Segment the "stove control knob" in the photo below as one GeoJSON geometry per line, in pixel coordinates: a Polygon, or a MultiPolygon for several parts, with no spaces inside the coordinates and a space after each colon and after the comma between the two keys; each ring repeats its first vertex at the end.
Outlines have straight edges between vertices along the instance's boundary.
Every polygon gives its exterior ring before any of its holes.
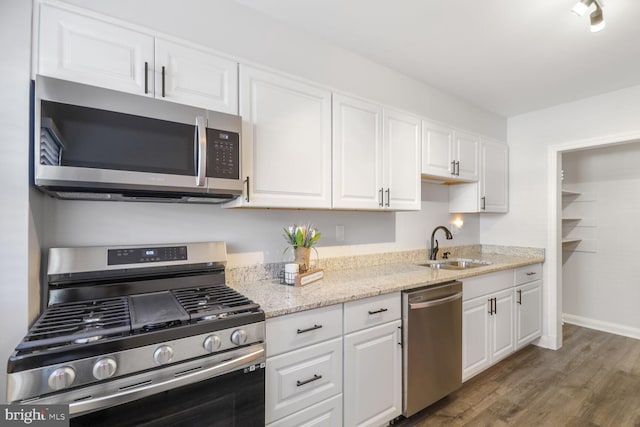
{"type": "Polygon", "coordinates": [[[206,337],[203,344],[204,348],[207,352],[212,353],[221,347],[221,339],[216,335],[211,335],[207,337],[206,337]]]}
{"type": "Polygon", "coordinates": [[[247,333],[243,329],[239,329],[234,331],[231,335],[231,341],[236,345],[241,345],[247,342],[247,333]]]}
{"type": "Polygon", "coordinates": [[[70,367],[61,367],[53,371],[50,375],[48,379],[48,383],[51,389],[56,390],[60,390],[68,387],[73,384],[75,379],[76,375],[75,371],[70,367]]]}
{"type": "Polygon", "coordinates": [[[116,371],[117,367],[117,363],[113,358],[109,357],[99,359],[94,365],[93,368],[93,376],[98,380],[103,380],[108,378],[114,375],[116,371]]]}
{"type": "Polygon", "coordinates": [[[154,353],[154,360],[158,365],[162,365],[170,363],[173,359],[174,352],[172,346],[164,345],[157,348],[154,353]]]}

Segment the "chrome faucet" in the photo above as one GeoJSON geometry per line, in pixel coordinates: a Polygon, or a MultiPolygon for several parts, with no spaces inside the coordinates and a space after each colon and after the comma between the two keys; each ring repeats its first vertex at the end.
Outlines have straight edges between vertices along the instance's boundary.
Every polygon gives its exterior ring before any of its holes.
{"type": "Polygon", "coordinates": [[[451,232],[444,226],[437,226],[433,231],[431,237],[431,248],[429,258],[431,260],[435,260],[436,258],[437,253],[439,249],[437,240],[435,240],[435,247],[434,244],[434,237],[436,232],[440,229],[441,229],[445,232],[446,238],[447,240],[451,240],[453,237],[451,232]]]}

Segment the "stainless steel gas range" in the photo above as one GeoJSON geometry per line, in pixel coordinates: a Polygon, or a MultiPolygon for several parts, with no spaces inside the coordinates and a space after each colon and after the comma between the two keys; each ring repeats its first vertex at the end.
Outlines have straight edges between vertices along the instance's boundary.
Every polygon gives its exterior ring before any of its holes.
{"type": "Polygon", "coordinates": [[[47,306],[8,360],[7,398],[9,402],[37,404],[68,404],[72,426],[264,426],[264,387],[265,341],[264,314],[260,307],[225,284],[226,246],[221,242],[165,245],[68,248],[54,248],[49,251],[47,278],[47,306]]]}

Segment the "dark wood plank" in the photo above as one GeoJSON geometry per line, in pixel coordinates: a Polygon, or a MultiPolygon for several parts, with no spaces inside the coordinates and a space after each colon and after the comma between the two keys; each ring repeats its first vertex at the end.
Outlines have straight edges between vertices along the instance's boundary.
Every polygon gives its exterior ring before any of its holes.
{"type": "Polygon", "coordinates": [[[563,348],[555,351],[529,346],[466,382],[461,389],[410,418],[395,424],[402,427],[443,426],[533,426],[537,427],[554,426],[574,426],[578,427],[603,426],[640,426],[640,340],[619,336],[566,324],[563,329],[563,348]]]}

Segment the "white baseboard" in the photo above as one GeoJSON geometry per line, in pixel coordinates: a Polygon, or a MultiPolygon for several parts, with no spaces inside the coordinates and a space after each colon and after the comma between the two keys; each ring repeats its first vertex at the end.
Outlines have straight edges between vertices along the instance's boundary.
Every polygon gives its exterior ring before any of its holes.
{"type": "Polygon", "coordinates": [[[624,325],[598,320],[574,315],[563,313],[563,322],[592,329],[637,339],[640,339],[640,329],[624,325]]]}
{"type": "Polygon", "coordinates": [[[561,346],[562,345],[558,345],[557,341],[556,336],[547,335],[543,335],[537,340],[532,343],[537,346],[542,348],[554,350],[558,350],[561,346]]]}

